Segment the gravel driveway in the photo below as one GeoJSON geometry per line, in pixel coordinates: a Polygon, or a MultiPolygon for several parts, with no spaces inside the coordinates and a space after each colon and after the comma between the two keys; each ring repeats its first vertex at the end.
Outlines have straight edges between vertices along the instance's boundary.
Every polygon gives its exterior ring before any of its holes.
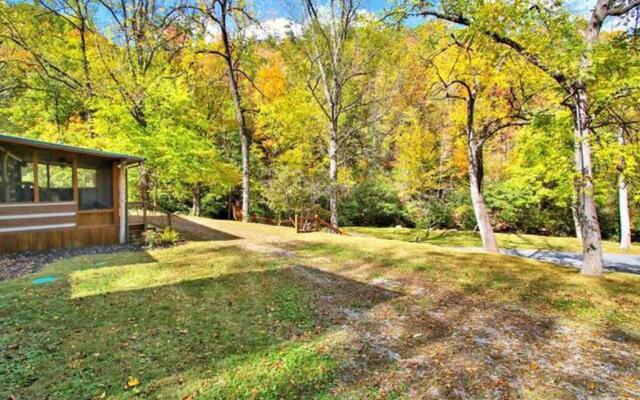
{"type": "MultiPolygon", "coordinates": [[[[556,264],[580,268],[582,261],[582,254],[578,253],[558,251],[546,250],[516,249],[500,249],[501,253],[508,255],[523,257],[556,264]]],[[[605,253],[603,259],[606,270],[631,273],[640,274],[640,255],[617,254],[605,253]]],[[[458,250],[475,251],[481,252],[484,250],[478,247],[453,247],[458,250]]]]}
{"type": "MultiPolygon", "coordinates": [[[[576,267],[580,267],[582,263],[582,254],[578,253],[541,250],[507,249],[502,249],[501,252],[505,254],[519,256],[557,264],[576,267]]],[[[626,272],[640,274],[640,256],[636,255],[614,254],[610,254],[604,253],[603,259],[606,269],[610,271],[626,272]]]]}

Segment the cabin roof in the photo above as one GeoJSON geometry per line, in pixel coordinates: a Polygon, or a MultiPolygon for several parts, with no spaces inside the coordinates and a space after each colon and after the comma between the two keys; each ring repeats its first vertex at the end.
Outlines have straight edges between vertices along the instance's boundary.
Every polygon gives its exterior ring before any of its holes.
{"type": "Polygon", "coordinates": [[[144,161],[144,158],[136,156],[119,153],[109,152],[93,149],[73,146],[48,142],[38,140],[15,136],[0,134],[0,143],[9,143],[28,146],[37,148],[62,151],[70,153],[87,155],[123,161],[128,164],[134,164],[144,161]]]}

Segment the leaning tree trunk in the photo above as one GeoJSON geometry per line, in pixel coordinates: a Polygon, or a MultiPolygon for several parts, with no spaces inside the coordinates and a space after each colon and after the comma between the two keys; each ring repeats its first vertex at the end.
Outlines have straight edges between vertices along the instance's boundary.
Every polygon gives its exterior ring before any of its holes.
{"type": "Polygon", "coordinates": [[[337,156],[338,139],[337,134],[337,130],[335,124],[331,124],[330,131],[329,152],[329,188],[330,222],[333,226],[338,227],[338,199],[337,176],[338,167],[337,156]]]}
{"type": "Polygon", "coordinates": [[[590,143],[590,123],[588,111],[587,94],[584,84],[580,84],[575,87],[574,93],[575,107],[575,157],[578,180],[577,190],[579,199],[578,203],[580,207],[578,211],[581,228],[583,249],[583,265],[580,273],[587,275],[600,275],[603,271],[603,265],[600,228],[596,209],[593,176],[590,143]]]}
{"type": "MultiPolygon", "coordinates": [[[[618,192],[619,196],[620,231],[620,248],[627,251],[631,246],[631,233],[628,200],[628,189],[626,180],[624,174],[625,160],[623,155],[620,160],[620,171],[618,192]]],[[[624,146],[625,143],[622,129],[620,129],[618,133],[618,141],[620,146],[624,146]]]]}
{"type": "Polygon", "coordinates": [[[468,143],[469,157],[469,177],[471,197],[473,208],[483,245],[484,251],[492,253],[499,253],[497,241],[491,223],[482,192],[483,168],[482,146],[475,143],[468,143]]]}

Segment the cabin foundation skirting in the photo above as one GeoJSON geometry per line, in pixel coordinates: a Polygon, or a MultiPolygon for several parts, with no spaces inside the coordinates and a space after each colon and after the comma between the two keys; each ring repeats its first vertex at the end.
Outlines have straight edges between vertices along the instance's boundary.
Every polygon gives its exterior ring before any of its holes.
{"type": "Polygon", "coordinates": [[[89,227],[63,228],[59,229],[14,233],[0,233],[0,253],[7,253],[20,252],[29,250],[36,251],[43,251],[53,249],[61,249],[92,246],[117,244],[119,240],[118,236],[119,226],[110,226],[98,227],[93,226],[89,227]]]}

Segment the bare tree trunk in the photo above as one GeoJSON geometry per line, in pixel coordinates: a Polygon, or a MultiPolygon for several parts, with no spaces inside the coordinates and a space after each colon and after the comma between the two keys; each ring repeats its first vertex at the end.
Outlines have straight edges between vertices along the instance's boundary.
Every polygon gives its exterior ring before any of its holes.
{"type": "Polygon", "coordinates": [[[233,51],[231,41],[226,23],[226,18],[223,18],[219,24],[224,48],[224,59],[227,65],[227,74],[229,81],[230,90],[235,110],[235,115],[241,140],[242,166],[242,222],[249,222],[250,218],[250,149],[252,142],[252,134],[248,127],[245,116],[245,111],[242,102],[238,79],[236,72],[237,68],[233,59],[233,51]]]}
{"type": "Polygon", "coordinates": [[[242,151],[242,218],[243,222],[249,222],[250,216],[250,154],[251,138],[244,134],[241,135],[242,151]]]}
{"type": "Polygon", "coordinates": [[[141,202],[145,203],[145,208],[149,197],[149,185],[148,174],[144,164],[140,164],[138,168],[138,186],[140,197],[141,202]]]}
{"type": "Polygon", "coordinates": [[[574,99],[575,103],[575,153],[576,168],[579,180],[577,189],[579,199],[578,203],[580,207],[578,213],[581,227],[583,250],[583,265],[580,273],[587,275],[600,275],[603,271],[603,265],[600,228],[596,209],[591,156],[589,118],[586,88],[582,83],[575,87],[574,99]]]}
{"type": "Polygon", "coordinates": [[[201,193],[200,188],[197,184],[193,189],[193,198],[192,215],[197,216],[201,216],[201,193]]]}
{"type": "Polygon", "coordinates": [[[91,77],[91,69],[88,54],[87,43],[88,19],[88,12],[86,3],[82,3],[81,0],[75,0],[75,11],[79,20],[78,31],[79,31],[84,79],[85,88],[89,103],[86,109],[86,117],[90,138],[95,138],[95,131],[93,115],[94,112],[93,105],[94,92],[91,77]]]}
{"type": "Polygon", "coordinates": [[[483,168],[482,146],[474,143],[469,143],[468,147],[469,151],[469,177],[471,198],[475,216],[482,241],[484,250],[490,253],[499,253],[497,241],[491,223],[482,192],[483,168]]]}
{"type": "MultiPolygon", "coordinates": [[[[619,199],[620,229],[620,248],[624,250],[630,249],[631,245],[631,232],[628,199],[628,189],[626,180],[624,175],[625,161],[624,157],[621,157],[620,164],[619,187],[618,189],[619,199]]],[[[625,143],[622,128],[618,132],[618,143],[623,147],[625,143]]]]}
{"type": "Polygon", "coordinates": [[[576,238],[582,239],[581,226],[579,216],[579,209],[580,207],[578,203],[579,199],[575,188],[574,189],[574,193],[571,206],[572,215],[574,224],[575,234],[576,238]]]}
{"type": "Polygon", "coordinates": [[[337,154],[338,140],[336,126],[332,123],[330,128],[329,155],[329,192],[330,214],[330,222],[333,226],[338,227],[338,196],[337,179],[338,167],[337,154]]]}
{"type": "Polygon", "coordinates": [[[159,179],[157,175],[157,171],[154,171],[152,180],[153,182],[154,197],[153,200],[153,206],[156,207],[158,206],[158,195],[159,183],[159,179]]]}

